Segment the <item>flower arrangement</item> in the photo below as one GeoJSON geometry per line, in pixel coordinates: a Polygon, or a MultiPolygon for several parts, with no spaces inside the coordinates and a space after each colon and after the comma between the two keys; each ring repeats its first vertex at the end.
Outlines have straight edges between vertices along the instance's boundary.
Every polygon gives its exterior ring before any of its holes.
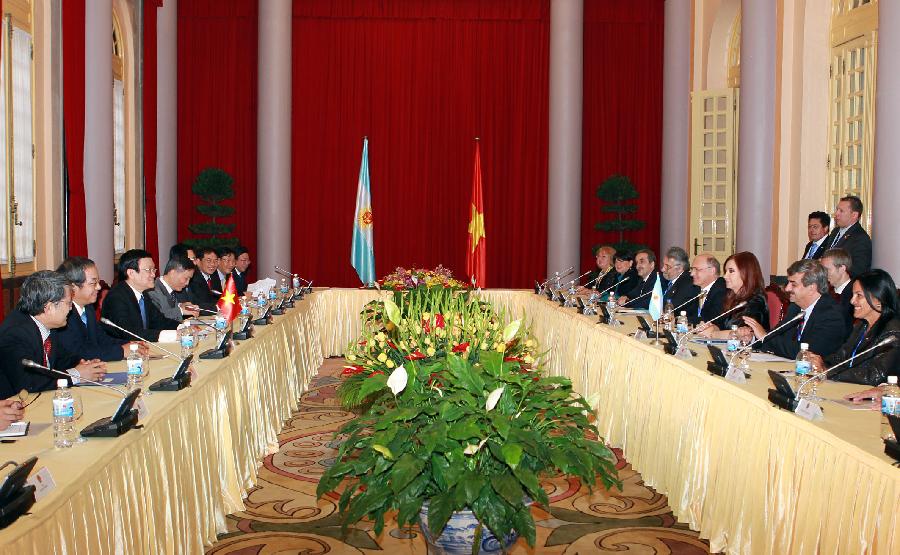
{"type": "Polygon", "coordinates": [[[374,375],[384,375],[410,361],[426,362],[443,359],[449,352],[464,357],[476,364],[484,352],[502,352],[506,362],[518,365],[521,372],[530,372],[538,360],[537,343],[519,321],[503,326],[504,315],[496,312],[491,304],[470,298],[470,292],[438,288],[423,288],[394,293],[393,299],[376,300],[368,304],[362,312],[362,330],[360,336],[345,349],[347,364],[342,373],[347,378],[338,389],[338,396],[344,406],[358,407],[371,405],[375,397],[385,394],[383,389],[374,389],[365,382],[374,375]]]}
{"type": "Polygon", "coordinates": [[[468,288],[468,284],[462,282],[453,278],[452,272],[440,264],[432,270],[420,268],[407,269],[399,266],[390,274],[379,280],[379,285],[383,288],[397,290],[405,290],[423,287],[440,287],[461,289],[468,288]]]}
{"type": "Polygon", "coordinates": [[[316,494],[339,493],[338,507],[344,528],[364,518],[372,518],[376,535],[382,533],[387,512],[394,510],[400,527],[420,521],[434,534],[439,536],[453,513],[468,509],[479,519],[473,545],[489,530],[498,539],[520,534],[533,546],[537,535],[528,500],[547,507],[550,501],[540,484],[541,476],[558,473],[577,477],[590,486],[599,481],[606,489],[618,484],[614,454],[604,444],[590,418],[591,406],[573,390],[569,378],[545,376],[538,363],[537,345],[519,319],[503,326],[503,316],[468,293],[436,296],[401,295],[399,305],[391,299],[373,302],[363,312],[363,334],[348,350],[347,379],[339,391],[345,404],[357,406],[366,399],[366,410],[337,433],[343,438],[335,463],[322,476],[316,494]]]}

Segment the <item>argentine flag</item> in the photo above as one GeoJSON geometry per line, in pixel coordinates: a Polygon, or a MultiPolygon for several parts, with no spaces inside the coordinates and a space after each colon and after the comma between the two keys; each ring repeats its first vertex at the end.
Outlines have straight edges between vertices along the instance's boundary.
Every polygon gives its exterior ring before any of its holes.
{"type": "Polygon", "coordinates": [[[375,282],[375,270],[373,232],[373,216],[371,207],[370,182],[368,164],[368,139],[364,138],[361,164],[359,173],[352,241],[351,263],[363,284],[368,286],[375,282]]]}
{"type": "Polygon", "coordinates": [[[663,305],[663,295],[661,287],[661,276],[657,274],[653,290],[649,304],[649,314],[654,321],[658,321],[662,313],[663,305]]]}

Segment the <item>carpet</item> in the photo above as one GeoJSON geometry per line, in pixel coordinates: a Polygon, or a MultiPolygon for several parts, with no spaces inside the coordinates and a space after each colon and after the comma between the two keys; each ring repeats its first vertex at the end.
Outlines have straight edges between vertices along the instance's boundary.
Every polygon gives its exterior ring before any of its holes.
{"type": "MultiPolygon", "coordinates": [[[[417,528],[400,529],[389,519],[381,536],[374,536],[371,523],[363,521],[342,535],[335,497],[314,498],[318,478],[334,460],[336,449],[332,434],[354,415],[341,409],[335,396],[344,359],[328,359],[301,399],[299,410],[288,420],[279,436],[280,451],[265,459],[259,471],[258,485],[251,490],[245,502],[246,511],[228,516],[228,532],[219,536],[218,542],[206,550],[207,555],[335,554],[426,553],[425,542],[417,528]]],[[[606,491],[600,486],[591,492],[576,479],[544,479],[543,486],[551,501],[552,515],[539,508],[532,508],[537,527],[537,543],[532,549],[521,538],[510,552],[514,554],[547,554],[562,555],[614,553],[622,555],[689,555],[709,553],[708,544],[674,518],[665,497],[644,484],[639,474],[615,450],[622,489],[606,491]]]]}

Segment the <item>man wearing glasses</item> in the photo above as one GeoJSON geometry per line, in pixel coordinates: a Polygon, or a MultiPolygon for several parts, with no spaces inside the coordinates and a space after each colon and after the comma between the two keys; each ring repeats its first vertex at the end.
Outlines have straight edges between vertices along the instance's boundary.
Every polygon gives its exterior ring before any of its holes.
{"type": "Polygon", "coordinates": [[[0,398],[5,399],[17,394],[23,389],[32,392],[54,389],[58,375],[23,367],[21,360],[27,359],[48,367],[61,370],[69,374],[71,383],[77,383],[81,377],[91,380],[102,379],[106,371],[105,363],[97,359],[85,360],[71,353],[50,337],[50,330],[65,326],[72,306],[72,291],[67,279],[55,271],[37,271],[26,278],[22,285],[20,298],[14,311],[9,314],[0,327],[0,398]]]}
{"type": "MultiPolygon", "coordinates": [[[[109,291],[102,305],[102,315],[114,323],[148,341],[173,342],[177,341],[177,332],[180,322],[165,317],[159,310],[146,293],[154,288],[157,269],[149,252],[139,249],[132,249],[122,254],[118,266],[118,283],[109,291]]],[[[129,341],[132,337],[110,326],[104,325],[106,333],[129,341]]]]}
{"type": "Polygon", "coordinates": [[[724,280],[720,277],[721,267],[719,261],[713,256],[705,253],[696,255],[690,268],[690,274],[694,284],[705,294],[699,298],[697,310],[687,312],[689,321],[693,326],[703,322],[708,322],[722,313],[724,301],[727,291],[724,280]]]}

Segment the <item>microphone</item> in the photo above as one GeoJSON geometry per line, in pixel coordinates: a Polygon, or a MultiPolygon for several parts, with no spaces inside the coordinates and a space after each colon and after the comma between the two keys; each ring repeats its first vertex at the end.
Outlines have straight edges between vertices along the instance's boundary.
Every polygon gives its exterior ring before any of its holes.
{"type": "Polygon", "coordinates": [[[575,284],[583,277],[589,274],[592,270],[589,270],[570,281],[570,286],[574,285],[575,284]]]}
{"type": "Polygon", "coordinates": [[[222,292],[217,290],[213,289],[210,288],[210,292],[217,295],[222,296],[222,292]]]}
{"type": "Polygon", "coordinates": [[[629,275],[617,283],[599,292],[598,295],[602,296],[602,295],[633,278],[633,276],[629,275]]]}
{"type": "MultiPolygon", "coordinates": [[[[20,363],[26,367],[47,371],[71,379],[76,377],[69,374],[69,373],[54,369],[37,363],[27,358],[23,358],[20,363]]],[[[127,392],[117,387],[87,379],[83,377],[78,377],[79,382],[84,382],[110,389],[122,396],[127,396],[127,392]]]]}
{"type": "Polygon", "coordinates": [[[156,343],[148,341],[144,338],[116,324],[105,317],[101,317],[100,321],[105,324],[129,335],[142,342],[144,342],[148,345],[153,347],[180,361],[185,361],[182,357],[162,347],[156,343]]]}
{"type": "Polygon", "coordinates": [[[571,266],[560,275],[557,271],[553,276],[549,276],[541,285],[542,287],[554,279],[560,279],[572,274],[575,270],[575,266],[571,266]]]}
{"type": "Polygon", "coordinates": [[[294,274],[280,268],[279,266],[275,265],[274,268],[275,272],[285,277],[293,279],[294,275],[294,274]]]}
{"type": "Polygon", "coordinates": [[[639,299],[647,296],[648,295],[652,294],[653,290],[644,293],[632,299],[630,299],[624,303],[623,302],[623,307],[639,299]]]}
{"type": "Polygon", "coordinates": [[[778,333],[795,322],[803,317],[806,311],[801,311],[791,319],[783,323],[767,333],[762,337],[756,339],[747,345],[735,351],[734,352],[729,360],[729,365],[731,365],[733,361],[738,355],[751,349],[754,345],[763,341],[771,335],[778,333]]]}

